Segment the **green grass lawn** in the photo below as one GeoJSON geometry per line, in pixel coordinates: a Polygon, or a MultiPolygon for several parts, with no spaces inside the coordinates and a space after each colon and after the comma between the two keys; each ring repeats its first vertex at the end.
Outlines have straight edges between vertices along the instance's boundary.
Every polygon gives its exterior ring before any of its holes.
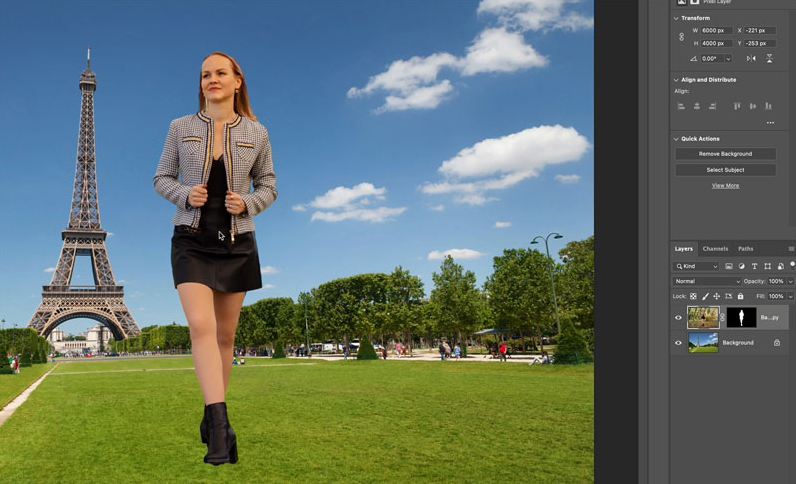
{"type": "Polygon", "coordinates": [[[0,409],[11,401],[42,375],[54,367],[54,363],[47,363],[45,364],[35,364],[30,367],[20,367],[20,374],[4,374],[0,375],[0,409]]]}
{"type": "Polygon", "coordinates": [[[581,483],[593,482],[593,365],[565,367],[518,364],[364,361],[275,360],[247,358],[245,367],[234,367],[227,397],[230,419],[238,437],[240,463],[215,467],[201,463],[206,447],[200,442],[198,425],[202,417],[202,400],[195,375],[190,358],[93,361],[61,364],[0,429],[0,467],[5,482],[51,481],[132,483],[409,482],[484,482],[581,483]]]}
{"type": "Polygon", "coordinates": [[[717,353],[718,351],[718,347],[714,346],[712,347],[701,347],[689,348],[689,352],[696,353],[717,353]]]}

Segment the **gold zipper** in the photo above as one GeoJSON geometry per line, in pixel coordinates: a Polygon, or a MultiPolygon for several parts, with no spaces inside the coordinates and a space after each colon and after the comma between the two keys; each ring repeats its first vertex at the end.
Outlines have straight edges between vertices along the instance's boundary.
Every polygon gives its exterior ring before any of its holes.
{"type": "MultiPolygon", "coordinates": [[[[233,122],[233,126],[225,123],[225,148],[228,166],[227,174],[228,188],[230,191],[234,193],[234,188],[233,183],[234,177],[232,169],[233,165],[232,161],[231,152],[230,128],[238,125],[240,121],[240,116],[233,122]]],[[[231,244],[235,244],[235,235],[237,231],[236,215],[232,214],[231,219],[231,229],[230,233],[231,237],[231,244]]]]}

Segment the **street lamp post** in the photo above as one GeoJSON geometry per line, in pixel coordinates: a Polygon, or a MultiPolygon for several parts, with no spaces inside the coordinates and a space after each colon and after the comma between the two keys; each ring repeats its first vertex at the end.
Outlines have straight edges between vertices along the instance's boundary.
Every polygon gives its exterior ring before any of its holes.
{"type": "Polygon", "coordinates": [[[305,332],[306,336],[307,352],[308,357],[312,356],[311,346],[310,348],[308,333],[308,328],[307,309],[307,305],[306,300],[304,304],[305,314],[305,332]]]}
{"type": "Polygon", "coordinates": [[[556,318],[557,328],[557,332],[560,337],[561,330],[560,323],[557,307],[557,303],[556,299],[554,281],[552,269],[552,260],[549,253],[548,240],[551,235],[554,235],[554,239],[559,239],[563,237],[563,236],[555,232],[549,234],[545,237],[537,236],[529,243],[534,244],[538,243],[537,239],[540,239],[544,240],[548,261],[548,266],[551,283],[554,306],[556,318]]]}

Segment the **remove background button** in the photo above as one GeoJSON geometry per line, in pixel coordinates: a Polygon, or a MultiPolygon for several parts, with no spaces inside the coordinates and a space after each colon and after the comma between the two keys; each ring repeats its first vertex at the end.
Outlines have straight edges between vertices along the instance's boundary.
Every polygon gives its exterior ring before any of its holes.
{"type": "Polygon", "coordinates": [[[776,159],[776,148],[675,148],[675,160],[697,160],[701,161],[716,160],[731,160],[735,161],[750,160],[772,160],[776,159]]]}
{"type": "Polygon", "coordinates": [[[776,176],[776,165],[771,163],[689,163],[680,163],[675,165],[675,172],[676,176],[776,176]]]}

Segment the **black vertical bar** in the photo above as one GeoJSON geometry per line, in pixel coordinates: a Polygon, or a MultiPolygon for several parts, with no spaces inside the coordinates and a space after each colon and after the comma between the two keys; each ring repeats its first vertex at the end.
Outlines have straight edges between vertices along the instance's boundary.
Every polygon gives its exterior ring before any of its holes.
{"type": "Polygon", "coordinates": [[[638,70],[639,6],[636,1],[595,1],[595,483],[638,482],[639,465],[638,460],[638,343],[638,258],[639,144],[637,138],[639,118],[638,105],[638,70]]]}

